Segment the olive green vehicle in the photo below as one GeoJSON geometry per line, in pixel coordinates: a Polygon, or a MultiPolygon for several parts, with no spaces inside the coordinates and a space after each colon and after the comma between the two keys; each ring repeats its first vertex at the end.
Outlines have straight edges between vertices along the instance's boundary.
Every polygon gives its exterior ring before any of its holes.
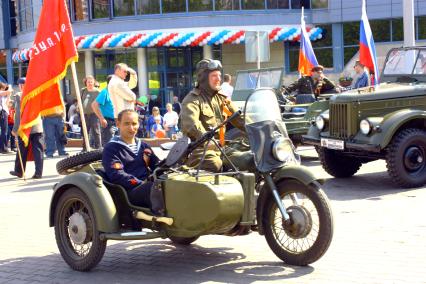
{"type": "Polygon", "coordinates": [[[398,48],[390,50],[386,58],[381,77],[381,83],[373,88],[368,87],[350,91],[331,98],[329,109],[316,117],[311,126],[307,135],[303,137],[304,142],[318,147],[319,156],[323,167],[328,173],[336,177],[349,177],[355,174],[364,163],[380,159],[386,160],[388,172],[390,176],[396,184],[402,187],[417,187],[426,184],[426,47],[411,47],[409,48],[398,48]]]}
{"type": "MultiPolygon", "coordinates": [[[[321,189],[322,181],[306,168],[300,165],[282,121],[278,103],[274,93],[270,90],[256,90],[250,95],[245,108],[246,128],[256,169],[255,173],[240,171],[234,167],[219,173],[210,173],[184,166],[184,161],[193,150],[203,145],[207,148],[211,142],[218,145],[214,137],[221,125],[207,132],[199,139],[190,143],[186,137],[179,139],[172,147],[166,159],[162,160],[150,177],[164,202],[165,213],[155,217],[149,208],[135,207],[128,200],[126,191],[121,186],[107,182],[100,160],[102,155],[100,151],[81,153],[57,162],[57,172],[67,175],[55,186],[50,208],[50,226],[54,226],[57,245],[64,260],[72,268],[79,271],[87,271],[96,266],[103,256],[108,240],[142,240],[158,238],[168,238],[177,245],[189,245],[201,236],[216,234],[232,236],[245,235],[254,230],[264,236],[271,250],[285,263],[293,265],[307,265],[319,259],[327,250],[331,242],[333,233],[333,218],[327,197],[321,189]]],[[[223,125],[236,117],[238,111],[222,124],[223,125]]],[[[225,159],[229,159],[220,147],[225,159]]]]}
{"type": "MultiPolygon", "coordinates": [[[[310,94],[302,94],[297,96],[298,101],[294,102],[290,100],[290,96],[284,93],[282,89],[282,85],[284,73],[282,68],[266,68],[262,69],[258,69],[238,71],[236,77],[235,87],[232,96],[232,101],[242,110],[247,98],[256,88],[273,88],[279,101],[282,114],[282,118],[286,125],[288,134],[295,145],[300,144],[302,136],[307,133],[312,119],[328,108],[328,101],[329,95],[322,96],[317,100],[310,94]]],[[[231,140],[242,136],[242,132],[235,128],[227,130],[226,139],[231,140]]]]}

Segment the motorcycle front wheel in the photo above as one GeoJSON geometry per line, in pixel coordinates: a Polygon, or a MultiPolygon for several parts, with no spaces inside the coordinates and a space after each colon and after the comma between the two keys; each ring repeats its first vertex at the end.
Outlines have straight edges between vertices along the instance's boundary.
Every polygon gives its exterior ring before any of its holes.
{"type": "Polygon", "coordinates": [[[277,185],[278,192],[290,218],[290,222],[285,222],[273,196],[270,194],[267,199],[263,208],[262,220],[266,240],[275,255],[286,263],[291,265],[304,266],[314,262],[323,256],[327,250],[331,242],[333,234],[333,221],[332,214],[328,199],[319,186],[314,184],[306,185],[296,180],[282,180],[277,185]]]}

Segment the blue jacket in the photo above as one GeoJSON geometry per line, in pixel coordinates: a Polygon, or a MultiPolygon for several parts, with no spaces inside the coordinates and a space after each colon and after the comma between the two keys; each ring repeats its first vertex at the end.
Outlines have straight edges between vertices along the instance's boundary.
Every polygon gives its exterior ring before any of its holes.
{"type": "Polygon", "coordinates": [[[123,186],[126,190],[130,190],[139,185],[149,176],[150,172],[154,170],[159,161],[159,159],[153,152],[151,148],[147,144],[136,138],[136,142],[138,147],[138,153],[136,156],[127,145],[127,144],[118,137],[114,137],[105,145],[102,156],[102,164],[106,173],[107,179],[109,182],[123,186]],[[147,166],[143,158],[144,152],[150,155],[149,169],[147,166]]]}
{"type": "Polygon", "coordinates": [[[358,77],[354,85],[354,88],[360,88],[369,86],[369,81],[368,74],[367,72],[363,72],[361,76],[358,77]]]}

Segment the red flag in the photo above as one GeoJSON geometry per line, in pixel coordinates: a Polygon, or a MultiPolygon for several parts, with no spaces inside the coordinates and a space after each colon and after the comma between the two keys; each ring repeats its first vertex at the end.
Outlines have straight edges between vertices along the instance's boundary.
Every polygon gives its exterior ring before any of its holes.
{"type": "Polygon", "coordinates": [[[59,89],[58,82],[65,76],[68,65],[72,62],[78,61],[78,56],[65,0],[45,0],[42,7],[34,43],[30,51],[30,61],[26,77],[26,82],[23,93],[21,104],[21,123],[18,132],[25,145],[28,145],[28,139],[32,126],[38,123],[41,115],[46,115],[63,112],[64,107],[59,89]]]}

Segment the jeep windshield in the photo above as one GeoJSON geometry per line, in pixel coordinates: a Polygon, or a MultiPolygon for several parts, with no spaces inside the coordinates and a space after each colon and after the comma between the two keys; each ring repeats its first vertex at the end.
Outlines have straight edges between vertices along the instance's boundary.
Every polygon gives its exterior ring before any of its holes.
{"type": "Polygon", "coordinates": [[[281,68],[277,70],[258,70],[238,73],[236,81],[235,90],[253,90],[257,88],[261,88],[265,87],[270,88],[276,88],[280,86],[281,68]]]}
{"type": "Polygon", "coordinates": [[[426,49],[396,49],[389,52],[387,59],[383,71],[383,75],[403,75],[407,76],[412,75],[426,75],[426,49]]]}

